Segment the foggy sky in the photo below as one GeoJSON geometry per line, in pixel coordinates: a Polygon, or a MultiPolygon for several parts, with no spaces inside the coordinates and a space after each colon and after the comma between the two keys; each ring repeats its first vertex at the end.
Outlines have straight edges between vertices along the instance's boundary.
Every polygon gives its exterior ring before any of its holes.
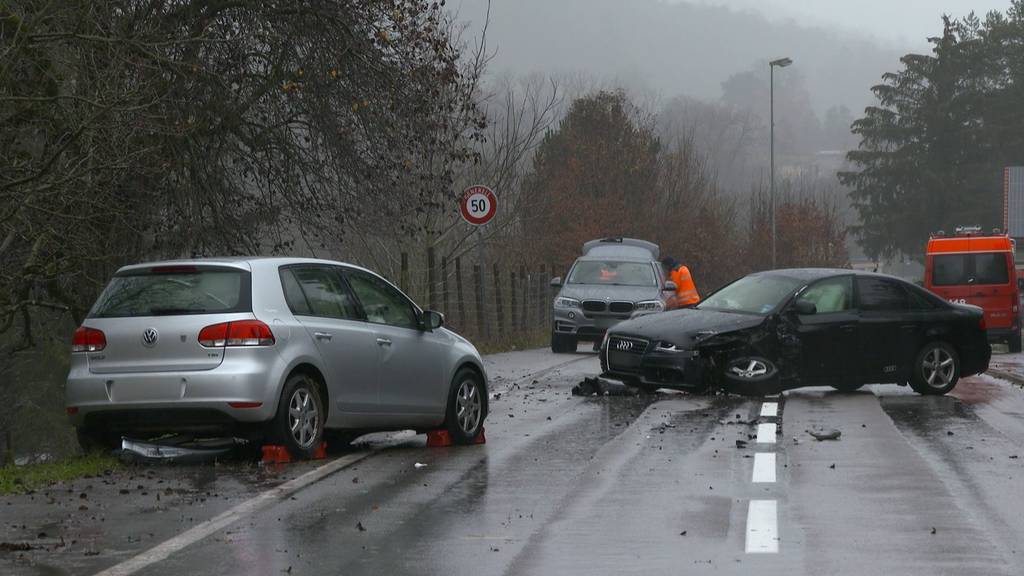
{"type": "Polygon", "coordinates": [[[804,25],[839,27],[901,48],[920,49],[925,46],[926,38],[936,34],[936,27],[943,13],[961,17],[972,11],[982,17],[991,10],[1006,11],[1011,4],[1010,0],[769,0],[667,0],[674,3],[689,1],[758,12],[776,21],[790,19],[804,25]]]}
{"type": "MultiPolygon", "coordinates": [[[[875,101],[870,89],[885,72],[898,70],[902,54],[929,50],[925,37],[941,34],[943,11],[962,17],[972,9],[981,14],[992,8],[1007,9],[1009,0],[492,0],[487,46],[497,52],[488,71],[493,75],[581,73],[670,98],[680,94],[713,100],[721,96],[721,84],[733,74],[753,70],[767,77],[767,59],[789,56],[797,62],[783,73],[799,75],[805,82],[818,115],[832,106],[844,105],[857,112],[875,101]]],[[[447,5],[469,24],[468,35],[478,33],[486,13],[487,0],[449,0],[447,5]]]]}

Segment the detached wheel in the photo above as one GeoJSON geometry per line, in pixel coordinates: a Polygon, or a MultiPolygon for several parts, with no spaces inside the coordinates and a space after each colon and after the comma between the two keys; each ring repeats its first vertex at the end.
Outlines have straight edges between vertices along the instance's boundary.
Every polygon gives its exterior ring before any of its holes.
{"type": "Polygon", "coordinates": [[[932,342],[923,347],[915,359],[913,376],[910,383],[912,389],[923,395],[943,395],[953,390],[957,383],[960,375],[960,363],[958,355],[951,346],[943,342],[932,342]]]}
{"type": "Polygon", "coordinates": [[[310,376],[303,374],[294,374],[287,381],[284,387],[276,416],[271,425],[272,439],[285,446],[293,457],[304,459],[312,458],[323,439],[324,429],[325,413],[317,384],[310,376]]]}
{"type": "Polygon", "coordinates": [[[471,444],[480,432],[487,414],[487,391],[482,379],[475,371],[464,367],[455,376],[449,394],[446,411],[445,426],[455,444],[465,445],[471,444]]]}

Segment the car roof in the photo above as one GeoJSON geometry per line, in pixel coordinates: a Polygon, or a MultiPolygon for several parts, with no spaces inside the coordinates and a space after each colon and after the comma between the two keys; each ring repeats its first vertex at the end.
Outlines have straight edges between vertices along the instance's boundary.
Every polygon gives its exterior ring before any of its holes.
{"type": "Polygon", "coordinates": [[[124,266],[117,271],[118,274],[135,270],[150,268],[158,266],[211,265],[219,265],[233,267],[245,270],[251,270],[251,264],[257,262],[275,265],[308,264],[333,265],[340,265],[362,270],[370,271],[360,266],[344,262],[314,258],[263,256],[238,256],[236,257],[215,257],[182,259],[146,262],[124,266]]]}
{"type": "Polygon", "coordinates": [[[858,277],[873,277],[899,280],[906,283],[906,280],[895,276],[879,273],[849,269],[837,268],[793,268],[789,269],[768,270],[755,273],[755,275],[775,275],[787,277],[808,282],[828,277],[846,275],[854,275],[858,277]]]}

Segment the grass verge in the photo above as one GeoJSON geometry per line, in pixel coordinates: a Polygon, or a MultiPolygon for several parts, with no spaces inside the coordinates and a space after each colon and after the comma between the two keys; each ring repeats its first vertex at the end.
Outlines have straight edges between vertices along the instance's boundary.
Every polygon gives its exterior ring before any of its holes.
{"type": "Polygon", "coordinates": [[[0,467],[0,495],[22,494],[42,488],[58,482],[67,481],[87,476],[100,475],[107,471],[118,469],[121,465],[117,458],[104,454],[91,454],[71,457],[52,462],[47,462],[20,466],[10,465],[0,467]]]}

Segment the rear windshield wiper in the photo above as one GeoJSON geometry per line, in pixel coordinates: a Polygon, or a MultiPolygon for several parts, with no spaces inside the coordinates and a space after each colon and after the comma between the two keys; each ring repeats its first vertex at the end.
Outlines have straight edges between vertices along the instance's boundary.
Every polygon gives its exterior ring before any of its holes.
{"type": "Polygon", "coordinates": [[[150,308],[149,312],[153,315],[180,315],[204,313],[208,310],[201,308],[185,308],[163,307],[157,307],[153,308],[150,308]]]}

